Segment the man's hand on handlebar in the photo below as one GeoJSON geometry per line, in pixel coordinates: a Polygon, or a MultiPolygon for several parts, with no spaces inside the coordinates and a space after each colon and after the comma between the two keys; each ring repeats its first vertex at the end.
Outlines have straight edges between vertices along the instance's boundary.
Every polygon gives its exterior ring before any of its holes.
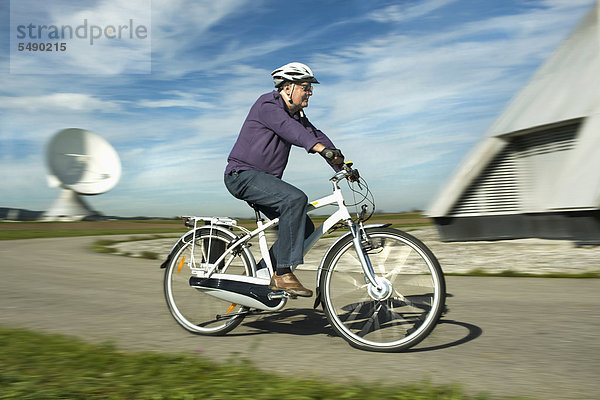
{"type": "Polygon", "coordinates": [[[340,149],[328,148],[327,147],[319,152],[325,159],[331,162],[331,164],[338,166],[346,172],[346,178],[351,182],[359,182],[360,176],[358,170],[352,168],[352,162],[344,163],[344,157],[340,149]]]}
{"type": "MultiPolygon", "coordinates": [[[[349,174],[347,178],[350,182],[360,182],[359,181],[360,177],[359,172],[357,169],[353,169],[349,167],[348,166],[347,172],[348,170],[349,174]]],[[[359,183],[359,187],[360,187],[360,183],[359,183]]]]}
{"type": "Polygon", "coordinates": [[[343,165],[344,163],[344,157],[341,151],[342,150],[330,148],[324,148],[320,153],[320,155],[324,157],[325,159],[329,161],[334,165],[343,165]]]}

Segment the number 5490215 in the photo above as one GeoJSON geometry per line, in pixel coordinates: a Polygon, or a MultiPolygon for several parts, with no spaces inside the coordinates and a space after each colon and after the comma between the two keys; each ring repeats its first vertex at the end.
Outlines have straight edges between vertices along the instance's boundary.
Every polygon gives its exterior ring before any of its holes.
{"type": "Polygon", "coordinates": [[[67,50],[67,44],[63,42],[61,43],[57,42],[53,43],[47,42],[49,43],[25,42],[19,42],[18,45],[18,51],[28,51],[53,52],[51,51],[59,52],[57,51],[63,52],[67,50]]]}

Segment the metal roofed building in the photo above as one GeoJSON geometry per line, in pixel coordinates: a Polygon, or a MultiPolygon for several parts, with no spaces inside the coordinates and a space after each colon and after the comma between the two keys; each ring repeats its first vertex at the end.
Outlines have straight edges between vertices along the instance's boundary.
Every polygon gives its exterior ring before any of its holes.
{"type": "Polygon", "coordinates": [[[531,80],[512,101],[490,128],[485,137],[466,158],[430,207],[427,213],[434,220],[443,241],[491,240],[530,237],[600,242],[600,51],[599,6],[597,2],[571,34],[536,72],[531,80]]]}

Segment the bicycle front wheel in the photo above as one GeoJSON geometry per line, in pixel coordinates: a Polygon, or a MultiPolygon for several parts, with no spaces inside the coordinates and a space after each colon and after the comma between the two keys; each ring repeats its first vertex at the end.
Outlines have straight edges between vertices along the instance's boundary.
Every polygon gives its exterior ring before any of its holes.
{"type": "Polygon", "coordinates": [[[357,255],[351,236],[340,241],[330,252],[325,262],[320,281],[324,311],[333,329],[353,346],[361,349],[375,351],[402,351],[415,345],[425,338],[435,327],[443,310],[445,302],[445,280],[439,263],[431,251],[421,241],[406,233],[392,228],[380,227],[366,229],[369,240],[363,244],[375,272],[378,288],[368,283],[357,255]]]}
{"type": "MultiPolygon", "coordinates": [[[[192,268],[199,267],[208,260],[213,260],[217,258],[214,253],[214,249],[226,249],[235,236],[217,229],[207,229],[199,228],[196,233],[194,244],[192,232],[174,250],[172,258],[165,271],[164,282],[164,291],[167,304],[170,311],[177,323],[190,332],[205,335],[223,335],[238,326],[242,321],[248,308],[216,298],[190,286],[190,278],[194,276],[192,268]]],[[[250,260],[252,256],[246,248],[227,258],[220,273],[253,276],[250,260]]]]}

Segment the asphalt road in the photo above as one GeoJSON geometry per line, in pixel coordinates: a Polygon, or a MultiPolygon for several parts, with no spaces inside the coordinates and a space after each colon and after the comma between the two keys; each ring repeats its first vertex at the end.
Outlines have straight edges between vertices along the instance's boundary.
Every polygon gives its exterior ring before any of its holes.
{"type": "MultiPolygon", "coordinates": [[[[409,352],[393,354],[364,352],[354,349],[333,334],[320,310],[312,310],[313,299],[292,300],[284,310],[276,314],[248,317],[240,327],[224,337],[203,337],[189,334],[175,323],[165,306],[162,290],[163,272],[156,261],[93,253],[85,247],[99,238],[71,238],[0,241],[0,324],[74,336],[93,342],[111,341],[123,349],[203,354],[218,360],[242,357],[253,360],[258,367],[285,375],[319,377],[328,381],[344,382],[357,380],[386,383],[429,381],[435,384],[460,384],[469,393],[485,392],[497,396],[521,395],[539,399],[600,399],[600,294],[600,279],[481,278],[469,277],[451,277],[447,279],[449,312],[429,337],[409,352]]],[[[314,281],[314,271],[298,271],[304,284],[314,281]]]]}

